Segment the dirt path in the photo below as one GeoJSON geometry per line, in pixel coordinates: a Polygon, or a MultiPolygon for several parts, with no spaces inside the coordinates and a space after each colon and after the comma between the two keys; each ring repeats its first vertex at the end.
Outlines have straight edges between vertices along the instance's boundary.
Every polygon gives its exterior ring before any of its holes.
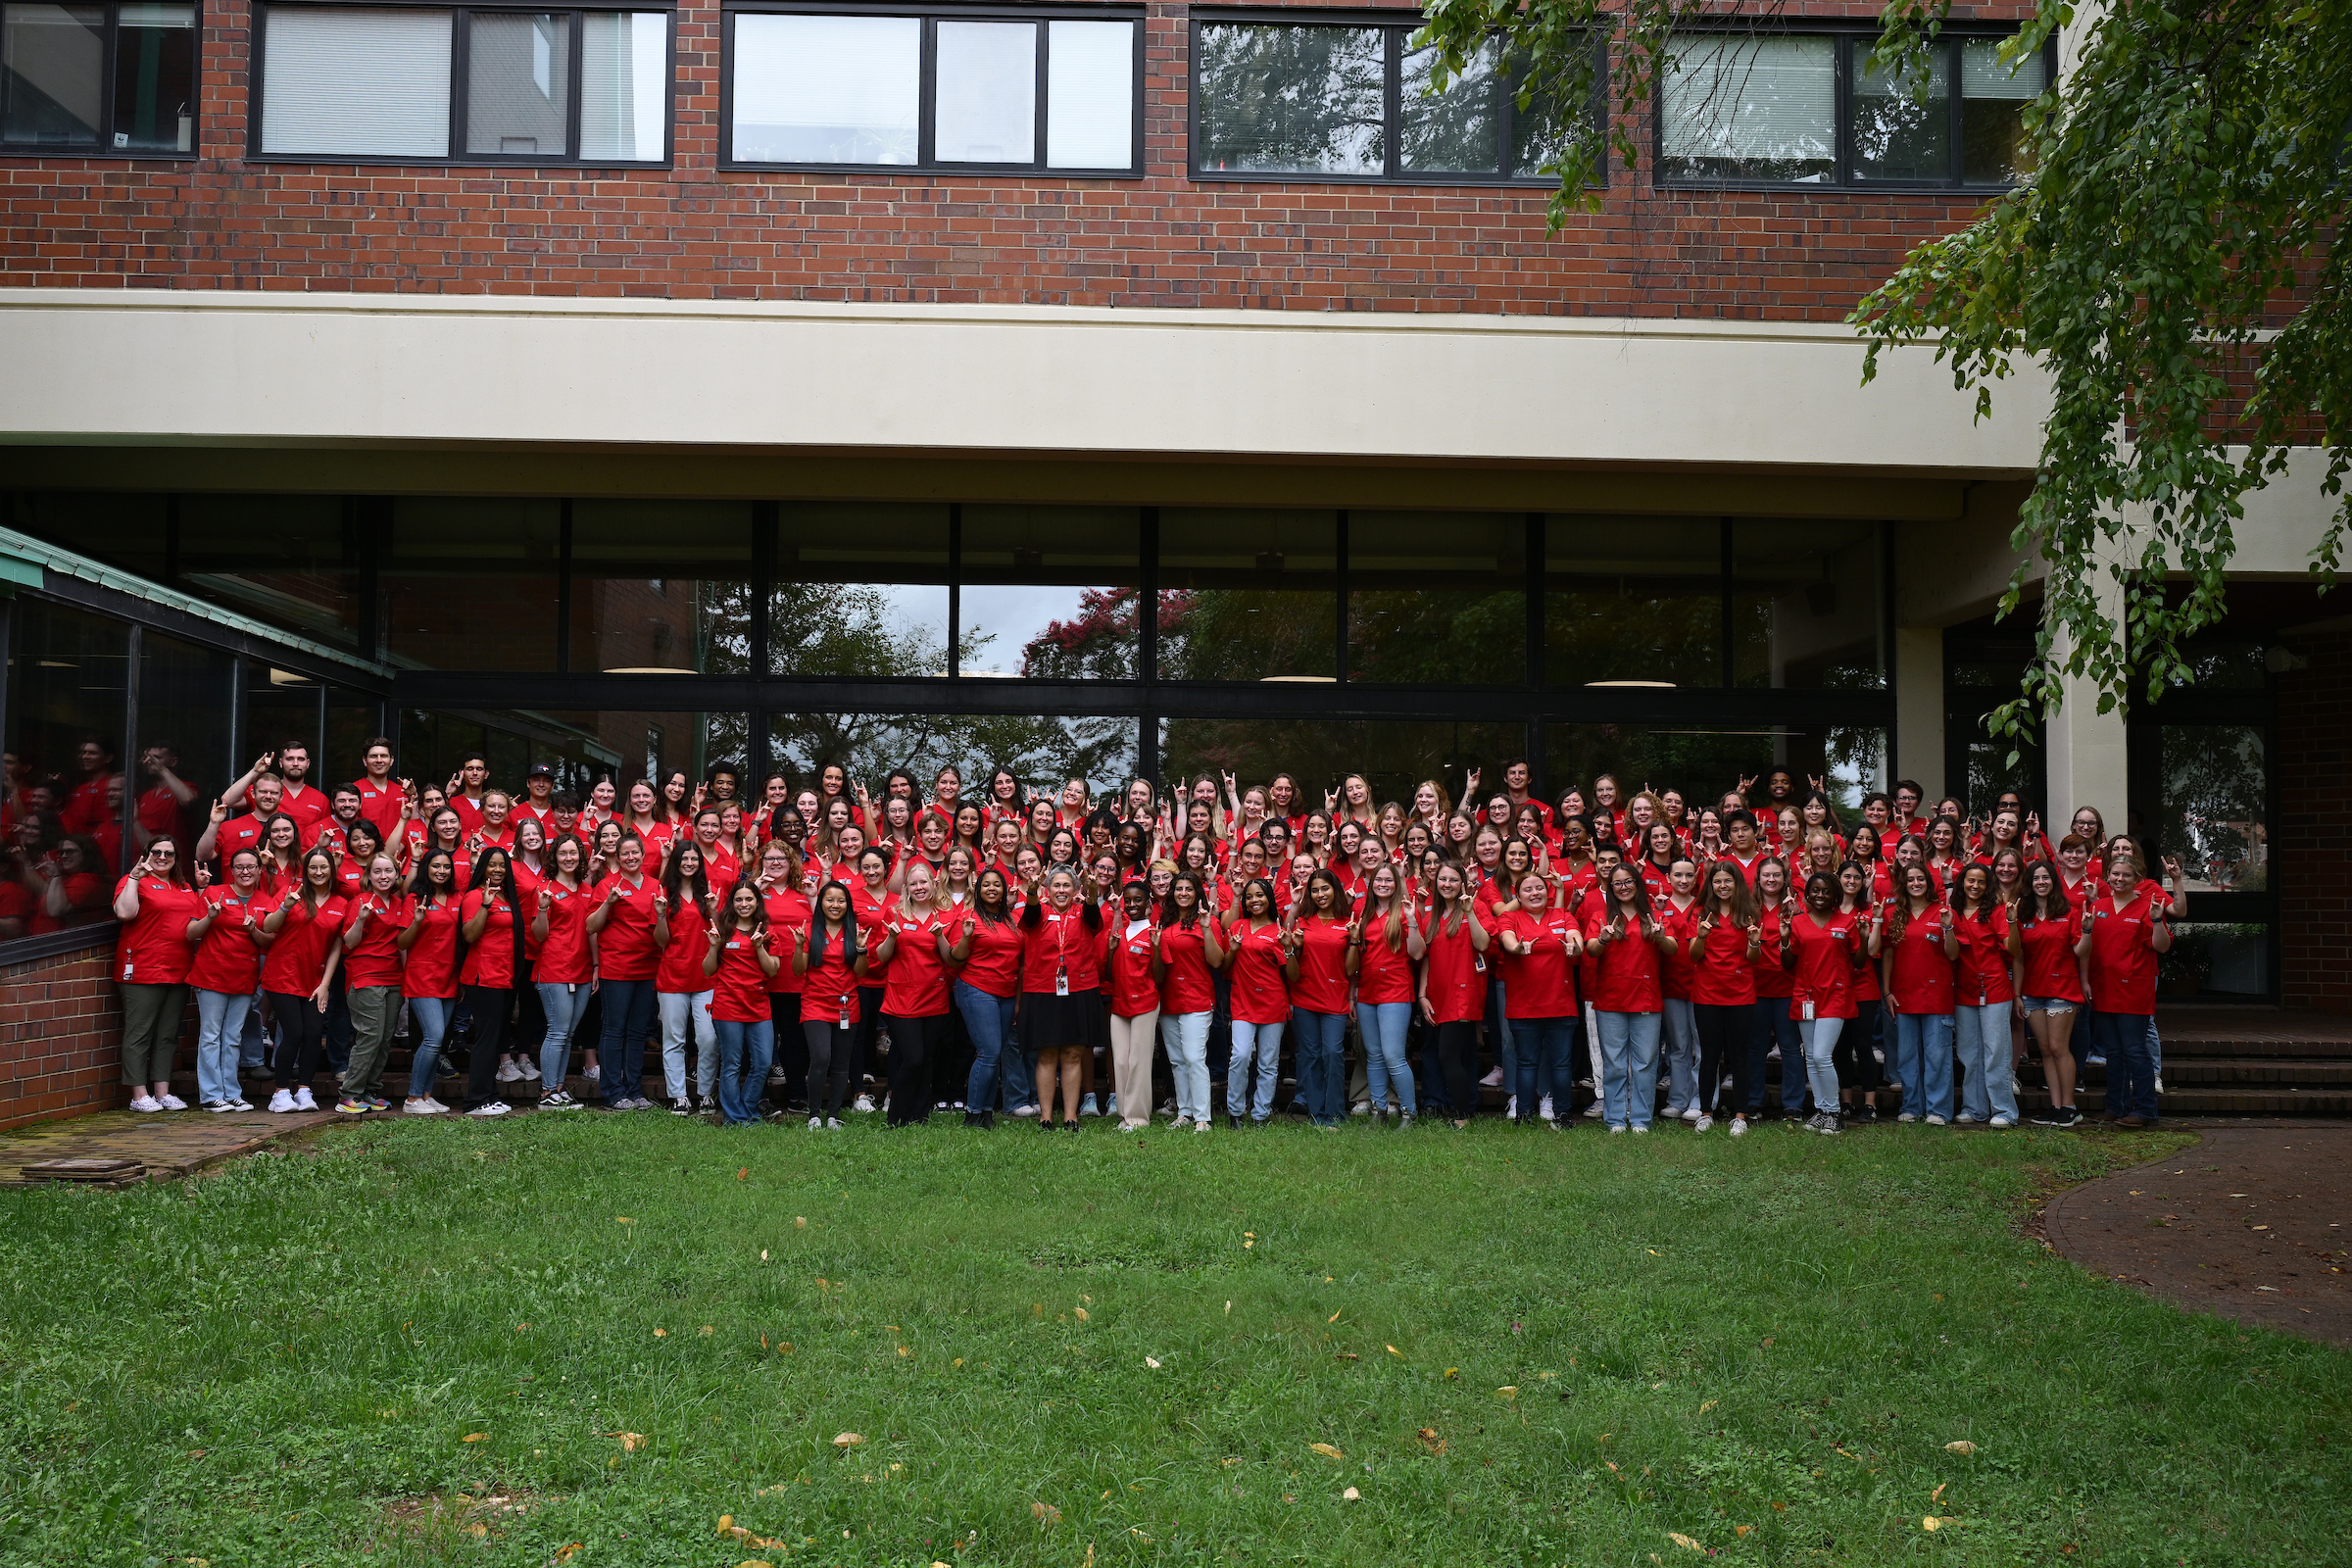
{"type": "Polygon", "coordinates": [[[2059,1252],[2095,1272],[2184,1306],[2352,1348],[2352,1123],[2264,1120],[2167,1122],[2199,1135],[2201,1142],[2165,1158],[2074,1188],[2051,1201],[2042,1215],[2045,1234],[2059,1252]]]}

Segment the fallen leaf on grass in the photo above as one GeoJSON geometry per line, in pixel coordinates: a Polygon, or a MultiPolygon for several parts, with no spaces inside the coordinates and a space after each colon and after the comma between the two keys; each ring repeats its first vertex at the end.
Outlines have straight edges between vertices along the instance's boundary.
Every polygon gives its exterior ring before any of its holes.
{"type": "Polygon", "coordinates": [[[1970,1440],[1958,1440],[1944,1445],[1946,1451],[1964,1455],[1974,1454],[1978,1446],[1970,1440]]]}
{"type": "Polygon", "coordinates": [[[632,1432],[611,1432],[603,1435],[619,1439],[625,1451],[634,1451],[648,1441],[642,1435],[632,1432]]]}
{"type": "Polygon", "coordinates": [[[656,1328],[653,1332],[655,1337],[667,1337],[667,1331],[662,1328],[656,1328]]]}
{"type": "Polygon", "coordinates": [[[806,1228],[808,1223],[805,1216],[795,1216],[795,1224],[796,1228],[806,1228]]]}
{"type": "Polygon", "coordinates": [[[1333,1445],[1322,1443],[1308,1445],[1310,1450],[1334,1459],[1345,1459],[1345,1454],[1343,1450],[1333,1445]]]}
{"type": "Polygon", "coordinates": [[[1337,1322],[1342,1314],[1340,1311],[1336,1311],[1327,1318],[1327,1324],[1337,1322]]]}
{"type": "Polygon", "coordinates": [[[1451,1379],[1455,1377],[1459,1368],[1449,1367],[1444,1371],[1444,1377],[1447,1379],[1451,1379]]]}
{"type": "Polygon", "coordinates": [[[789,1545],[783,1540],[759,1537],[744,1527],[733,1524],[732,1515],[723,1515],[719,1517],[717,1533],[721,1536],[734,1539],[760,1548],[769,1548],[789,1545]]]}
{"type": "Polygon", "coordinates": [[[1050,1526],[1059,1523],[1062,1513],[1056,1506],[1040,1501],[1033,1501],[1031,1505],[1032,1516],[1050,1526]]]}
{"type": "Polygon", "coordinates": [[[1342,1361],[1351,1362],[1360,1360],[1360,1355],[1350,1352],[1338,1352],[1335,1358],[1342,1361]]]}
{"type": "Polygon", "coordinates": [[[1688,1536],[1678,1532],[1668,1532],[1668,1539],[1679,1546],[1695,1551],[1705,1550],[1698,1542],[1688,1536]]]}
{"type": "Polygon", "coordinates": [[[760,1253],[760,1259],[763,1263],[769,1260],[769,1251],[763,1249],[760,1253]]]}
{"type": "Polygon", "coordinates": [[[1936,1532],[1946,1523],[1951,1522],[1950,1520],[1934,1516],[1925,1516],[1921,1521],[1923,1529],[1929,1532],[1936,1532]]]}
{"type": "Polygon", "coordinates": [[[1361,1494],[1357,1488],[1350,1486],[1345,1490],[1342,1494],[1343,1500],[1355,1501],[1361,1499],[1361,1494]]]}
{"type": "Polygon", "coordinates": [[[1402,1352],[1397,1348],[1393,1345],[1385,1345],[1384,1347],[1388,1353],[1402,1359],[1402,1352]]]}
{"type": "Polygon", "coordinates": [[[1152,1369],[1159,1369],[1162,1364],[1158,1359],[1148,1355],[1144,1359],[1147,1366],[1152,1369]]]}
{"type": "Polygon", "coordinates": [[[1711,1399],[1702,1403],[1697,1412],[1702,1415],[1719,1404],[1721,1400],[1711,1399]]]}
{"type": "Polygon", "coordinates": [[[557,1549],[553,1556],[553,1560],[559,1564],[565,1562],[573,1555],[583,1549],[584,1543],[574,1542],[557,1549]]]}
{"type": "Polygon", "coordinates": [[[469,1444],[487,1441],[488,1434],[477,1432],[465,1435],[461,1442],[469,1444]]]}
{"type": "Polygon", "coordinates": [[[633,1224],[637,1222],[633,1218],[625,1216],[615,1216],[613,1222],[623,1224],[633,1224]]]}
{"type": "Polygon", "coordinates": [[[1447,1442],[1434,1429],[1424,1428],[1418,1430],[1417,1435],[1425,1449],[1434,1456],[1446,1452],[1447,1442]]]}
{"type": "Polygon", "coordinates": [[[862,1444],[866,1441],[863,1436],[853,1432],[844,1432],[837,1435],[833,1442],[834,1446],[845,1449],[851,1446],[862,1444]]]}
{"type": "Polygon", "coordinates": [[[1750,1525],[1737,1525],[1734,1527],[1736,1536],[1742,1539],[1747,1535],[1751,1533],[1754,1527],[1750,1525]]]}
{"type": "Polygon", "coordinates": [[[914,1353],[911,1348],[903,1345],[897,1348],[898,1354],[903,1357],[911,1357],[914,1353]]]}
{"type": "Polygon", "coordinates": [[[1090,1321],[1090,1316],[1084,1307],[1078,1307],[1073,1309],[1074,1315],[1081,1321],[1090,1321]]]}
{"type": "Polygon", "coordinates": [[[1499,1396],[1508,1398],[1515,1398],[1515,1395],[1519,1392],[1517,1386],[1503,1386],[1496,1389],[1495,1393],[1499,1396]]]}
{"type": "Polygon", "coordinates": [[[738,1169],[736,1180],[745,1180],[748,1176],[748,1167],[738,1169]]]}
{"type": "Polygon", "coordinates": [[[1933,1493],[1931,1498],[1931,1502],[1938,1502],[1948,1483],[1944,1483],[1937,1486],[1933,1493]]]}
{"type": "Polygon", "coordinates": [[[711,1336],[714,1332],[714,1327],[710,1325],[702,1325],[699,1331],[700,1335],[706,1337],[711,1336]]]}

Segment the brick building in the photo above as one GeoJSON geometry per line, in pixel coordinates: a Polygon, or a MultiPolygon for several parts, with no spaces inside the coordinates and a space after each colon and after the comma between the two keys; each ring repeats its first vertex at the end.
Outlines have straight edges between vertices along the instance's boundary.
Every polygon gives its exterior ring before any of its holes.
{"type": "MultiPolygon", "coordinates": [[[[2074,704],[2014,770],[1976,720],[2014,687],[2031,633],[1991,619],[2035,454],[2039,388],[2023,376],[1981,423],[1926,353],[1895,354],[1868,389],[1846,314],[1915,242],[1960,225],[2016,168],[2021,106],[2064,72],[2066,41],[2013,69],[1996,57],[2021,9],[1963,5],[1924,107],[1867,71],[1875,6],[1801,0],[1753,24],[1694,33],[1599,212],[1547,227],[1546,151],[1591,119],[1531,92],[1494,51],[1434,97],[1412,7],[690,1],[538,11],[412,3],[0,4],[0,574],[15,581],[6,723],[14,788],[126,772],[114,846],[135,843],[159,742],[201,802],[268,745],[301,735],[346,779],[368,735],[396,737],[404,773],[438,779],[477,748],[504,781],[546,760],[575,785],[735,760],[754,770],[1012,763],[1025,777],[1367,772],[1383,795],[1524,754],[1551,791],[1603,770],[1712,794],[1778,762],[1852,802],[1904,776],[1980,810],[2012,782],[2050,819],[2088,803],[2193,860],[2190,927],[2173,995],[2351,1010],[2325,806],[2344,729],[2345,633],[2300,577],[2324,506],[2307,469],[2258,498],[2240,533],[2238,614],[2200,656],[2206,681],[2120,722],[2074,704]]],[[[102,931],[82,913],[0,943],[11,986],[72,983],[102,931]]]]}

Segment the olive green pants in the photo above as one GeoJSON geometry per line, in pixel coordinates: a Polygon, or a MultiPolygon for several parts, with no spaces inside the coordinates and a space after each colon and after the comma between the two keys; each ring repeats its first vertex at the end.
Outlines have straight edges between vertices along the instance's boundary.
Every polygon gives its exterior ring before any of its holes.
{"type": "Polygon", "coordinates": [[[124,984],[120,987],[122,1015],[122,1082],[141,1089],[170,1079],[190,992],[187,984],[124,984]]]}

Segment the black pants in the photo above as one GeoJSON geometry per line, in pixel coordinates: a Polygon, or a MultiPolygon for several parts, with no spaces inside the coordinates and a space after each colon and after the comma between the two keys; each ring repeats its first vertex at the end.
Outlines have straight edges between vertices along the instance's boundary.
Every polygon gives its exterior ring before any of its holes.
{"type": "Polygon", "coordinates": [[[511,990],[467,985],[463,988],[464,998],[472,1014],[475,1033],[468,1059],[467,1085],[464,1109],[472,1110],[498,1098],[495,1074],[504,1045],[507,1019],[514,1001],[511,990]]]}
{"type": "MultiPolygon", "coordinates": [[[[929,1091],[934,1104],[956,1104],[964,1102],[976,1054],[960,1010],[952,1007],[947,1015],[944,1033],[934,1039],[929,1079],[929,1091]]],[[[896,1092],[897,1070],[894,1062],[894,1097],[896,1092]]]]}
{"type": "Polygon", "coordinates": [[[888,1125],[899,1126],[927,1120],[933,1106],[932,1060],[947,1039],[950,1014],[944,1013],[925,1017],[887,1016],[892,1045],[889,1071],[888,1125]]]}
{"type": "Polygon", "coordinates": [[[861,1091],[872,1070],[871,1063],[882,1015],[881,1006],[884,988],[860,986],[857,992],[858,1005],[854,1032],[850,1071],[850,1092],[853,1099],[861,1091]]]}
{"type": "Polygon", "coordinates": [[[311,1087],[320,1067],[325,1024],[325,1016],[311,996],[296,996],[272,991],[268,993],[279,1027],[279,1042],[271,1064],[274,1087],[290,1091],[311,1087]]]}
{"type": "Polygon", "coordinates": [[[857,1024],[846,1026],[821,1020],[805,1020],[801,1026],[808,1061],[810,1113],[837,1118],[848,1091],[857,1024]],[[821,1104],[818,1086],[823,1084],[821,1104]]]}
{"type": "MultiPolygon", "coordinates": [[[[770,992],[769,1001],[774,1042],[773,1064],[782,1066],[785,1083],[768,1096],[770,1103],[780,1110],[808,1102],[809,1047],[800,1019],[801,993],[770,992]]],[[[747,1097],[759,1094],[765,1086],[746,1086],[747,1097]]]]}
{"type": "Polygon", "coordinates": [[[1726,1055],[1730,1057],[1735,1079],[1733,1109],[1747,1105],[1749,1058],[1747,1044],[1753,1025],[1753,1004],[1716,1005],[1699,1004],[1692,1006],[1699,1040],[1699,1107],[1710,1115],[1716,1108],[1726,1055]]]}
{"type": "Polygon", "coordinates": [[[1469,1119],[1477,1108],[1476,1069],[1479,1020],[1439,1023],[1436,1030],[1436,1041],[1441,1072],[1449,1107],[1455,1119],[1469,1119]]]}
{"type": "Polygon", "coordinates": [[[1857,1000],[1856,1015],[1844,1024],[1833,1052],[1833,1060],[1841,1090],[1873,1091],[1883,1082],[1883,1074],[1872,1049],[1881,1011],[1878,1000],[1857,1000]]]}

